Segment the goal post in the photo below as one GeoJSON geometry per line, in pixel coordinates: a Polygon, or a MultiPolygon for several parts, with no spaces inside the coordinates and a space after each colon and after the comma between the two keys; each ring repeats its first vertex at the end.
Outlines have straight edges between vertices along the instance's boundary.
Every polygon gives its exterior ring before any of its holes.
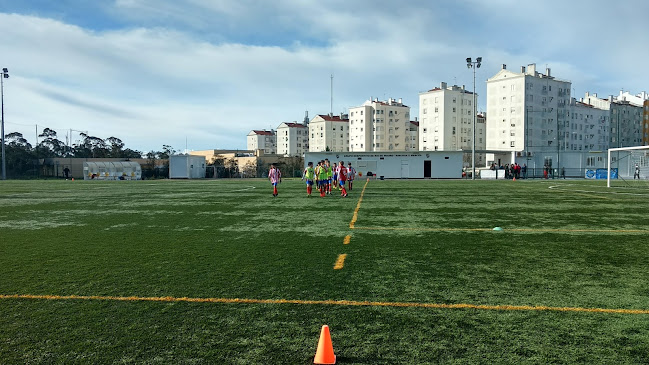
{"type": "Polygon", "coordinates": [[[630,147],[612,148],[608,149],[607,168],[607,187],[619,186],[630,187],[645,187],[649,186],[649,146],[634,146],[630,147]]]}

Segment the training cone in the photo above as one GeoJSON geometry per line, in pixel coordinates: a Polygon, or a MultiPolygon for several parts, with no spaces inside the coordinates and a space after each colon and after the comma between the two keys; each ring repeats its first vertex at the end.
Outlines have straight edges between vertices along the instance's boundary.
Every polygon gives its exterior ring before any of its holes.
{"type": "Polygon", "coordinates": [[[516,179],[517,178],[513,177],[513,181],[516,181],[516,179]]]}
{"type": "Polygon", "coordinates": [[[336,364],[336,357],[333,348],[330,335],[329,328],[327,325],[323,325],[321,331],[320,337],[316,353],[314,360],[314,364],[336,364]]]}

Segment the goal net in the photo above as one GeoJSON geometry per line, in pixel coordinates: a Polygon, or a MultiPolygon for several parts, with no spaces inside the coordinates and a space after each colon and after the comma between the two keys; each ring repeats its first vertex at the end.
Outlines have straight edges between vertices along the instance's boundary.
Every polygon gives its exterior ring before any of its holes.
{"type": "Polygon", "coordinates": [[[636,147],[613,148],[608,150],[608,170],[607,187],[628,187],[649,188],[649,146],[634,146],[636,147]]]}

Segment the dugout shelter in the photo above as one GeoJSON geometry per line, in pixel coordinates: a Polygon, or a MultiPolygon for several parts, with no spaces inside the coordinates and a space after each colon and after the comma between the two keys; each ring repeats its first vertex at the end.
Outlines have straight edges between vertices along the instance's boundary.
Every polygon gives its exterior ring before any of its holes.
{"type": "Polygon", "coordinates": [[[109,162],[83,162],[84,180],[141,180],[142,172],[140,164],[132,161],[113,161],[109,162]]]}

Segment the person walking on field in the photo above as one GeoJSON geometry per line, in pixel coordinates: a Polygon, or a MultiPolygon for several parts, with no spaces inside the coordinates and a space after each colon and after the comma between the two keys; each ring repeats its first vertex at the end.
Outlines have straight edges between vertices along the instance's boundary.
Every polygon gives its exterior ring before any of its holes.
{"type": "Polygon", "coordinates": [[[281,172],[280,170],[276,168],[274,164],[271,164],[271,169],[269,170],[268,177],[273,187],[273,197],[275,197],[278,195],[277,184],[282,182],[281,181],[281,172]]]}
{"type": "Polygon", "coordinates": [[[315,175],[315,171],[313,167],[313,163],[308,161],[308,165],[303,174],[302,180],[306,179],[307,191],[307,196],[311,198],[313,184],[314,184],[315,175]]]}
{"type": "Polygon", "coordinates": [[[338,166],[337,169],[338,185],[341,191],[341,197],[347,197],[347,192],[345,188],[345,183],[347,179],[348,170],[347,169],[344,165],[344,161],[340,161],[338,166]]]}
{"type": "Polygon", "coordinates": [[[347,178],[349,191],[353,190],[352,189],[353,182],[356,174],[356,170],[353,168],[351,163],[348,163],[347,174],[347,178]]]}
{"type": "Polygon", "coordinates": [[[635,164],[634,177],[634,181],[637,177],[637,179],[640,179],[640,170],[638,164],[635,164]]]}

